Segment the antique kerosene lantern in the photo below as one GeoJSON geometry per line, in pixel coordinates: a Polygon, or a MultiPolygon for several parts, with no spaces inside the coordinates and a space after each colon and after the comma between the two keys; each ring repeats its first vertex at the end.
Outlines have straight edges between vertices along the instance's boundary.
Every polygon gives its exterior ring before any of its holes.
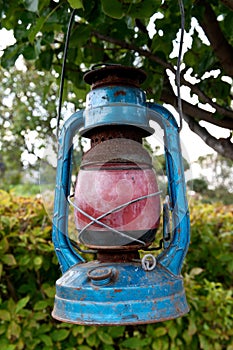
{"type": "Polygon", "coordinates": [[[118,65],[108,65],[90,71],[84,75],[84,80],[93,87],[87,97],[85,110],[74,113],[65,123],[60,134],[53,225],[53,242],[63,275],[57,282],[53,317],[61,321],[82,324],[110,325],[152,323],[178,317],[188,312],[181,271],[182,264],[189,244],[189,218],[178,126],[172,114],[162,106],[146,102],[146,94],[139,87],[146,77],[142,70],[118,65]],[[151,158],[142,145],[142,139],[154,133],[153,123],[157,124],[163,129],[168,191],[167,199],[163,206],[163,219],[160,219],[160,194],[151,158]],[[78,132],[82,136],[91,139],[91,149],[84,154],[76,182],[75,193],[70,194],[72,168],[73,138],[78,132]],[[95,260],[86,262],[74,245],[68,234],[69,204],[74,205],[75,221],[78,232],[78,243],[85,246],[96,255],[95,260]],[[163,221],[163,237],[160,241],[161,253],[155,258],[153,254],[153,244],[160,221],[163,221]]]}

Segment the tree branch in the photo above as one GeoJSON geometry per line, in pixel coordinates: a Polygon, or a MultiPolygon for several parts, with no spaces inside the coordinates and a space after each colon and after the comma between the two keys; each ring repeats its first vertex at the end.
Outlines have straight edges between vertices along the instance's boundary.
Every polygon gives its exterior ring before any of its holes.
{"type": "MultiPolygon", "coordinates": [[[[136,46],[136,45],[128,43],[124,41],[104,35],[96,31],[92,31],[92,34],[101,40],[120,46],[121,48],[130,50],[136,52],[138,52],[141,56],[146,57],[152,61],[157,63],[163,67],[163,68],[168,69],[175,75],[176,71],[172,64],[162,60],[162,59],[149,51],[136,46]]],[[[224,108],[215,103],[199,89],[197,85],[194,85],[187,81],[186,80],[181,71],[181,84],[188,86],[191,90],[194,93],[198,96],[203,103],[209,103],[212,107],[216,109],[216,111],[224,117],[233,118],[233,111],[229,109],[224,108]]]]}
{"type": "MultiPolygon", "coordinates": [[[[200,126],[194,119],[204,120],[221,127],[232,129],[233,127],[233,111],[224,108],[216,104],[197,87],[186,81],[182,75],[181,79],[181,83],[191,88],[192,92],[196,93],[202,101],[210,103],[216,110],[218,112],[225,116],[224,120],[216,119],[213,118],[213,113],[201,109],[185,101],[183,102],[184,118],[187,122],[191,130],[193,131],[203,139],[205,143],[222,155],[231,159],[233,159],[233,146],[229,139],[217,139],[210,134],[205,128],[200,126]]],[[[149,51],[135,46],[134,44],[129,43],[101,34],[97,31],[93,31],[92,34],[101,40],[112,43],[121,47],[122,48],[138,52],[141,56],[146,57],[162,66],[164,69],[168,69],[174,73],[175,73],[175,68],[169,63],[164,61],[149,51]]],[[[172,87],[167,91],[163,89],[161,100],[174,106],[177,106],[177,99],[173,91],[172,87]]]]}
{"type": "Polygon", "coordinates": [[[232,10],[233,10],[233,1],[231,0],[221,0],[222,3],[227,7],[232,10]]]}
{"type": "MultiPolygon", "coordinates": [[[[222,32],[219,23],[216,18],[216,16],[210,4],[204,0],[201,0],[201,5],[202,3],[205,9],[203,20],[201,21],[201,25],[207,37],[210,42],[214,52],[216,56],[219,60],[222,66],[225,71],[229,76],[233,77],[233,67],[232,63],[233,59],[233,48],[228,42],[222,32]]],[[[232,5],[232,1],[224,1],[232,5]]]]}
{"type": "MultiPolygon", "coordinates": [[[[203,141],[217,152],[223,156],[228,158],[233,159],[233,145],[230,140],[230,138],[223,139],[218,139],[213,136],[208,132],[206,128],[200,126],[196,119],[203,120],[209,122],[218,126],[222,126],[222,120],[218,120],[213,118],[212,113],[208,112],[197,107],[185,101],[182,102],[183,112],[183,116],[184,120],[188,123],[190,129],[203,139],[203,141]]],[[[167,76],[165,76],[164,83],[164,87],[161,96],[161,101],[171,104],[178,110],[177,102],[177,98],[175,95],[169,80],[167,76]]],[[[229,130],[233,128],[233,120],[229,118],[228,123],[229,130]]],[[[226,127],[226,119],[224,119],[224,127],[226,127]]]]}
{"type": "Polygon", "coordinates": [[[202,140],[219,154],[223,155],[222,156],[233,160],[233,145],[230,140],[229,138],[222,138],[218,139],[213,136],[209,133],[205,127],[201,127],[194,119],[189,117],[188,115],[184,114],[184,118],[188,124],[190,129],[199,136],[200,136],[202,140]]]}
{"type": "Polygon", "coordinates": [[[143,49],[134,45],[121,40],[104,35],[94,30],[93,29],[92,34],[101,40],[103,40],[107,42],[112,43],[121,47],[122,48],[130,50],[137,52],[141,55],[150,59],[155,62],[159,64],[166,69],[170,69],[174,74],[175,72],[175,70],[173,66],[169,63],[164,61],[159,57],[153,54],[149,51],[145,49],[143,49]]]}
{"type": "Polygon", "coordinates": [[[201,102],[210,104],[213,108],[215,108],[217,113],[221,114],[222,116],[232,118],[233,120],[233,111],[225,108],[212,101],[202,90],[201,91],[197,85],[195,85],[191,84],[191,83],[184,79],[183,75],[181,73],[181,82],[184,86],[185,85],[191,89],[192,93],[196,94],[199,98],[201,101],[201,102]]]}
{"type": "MultiPolygon", "coordinates": [[[[209,112],[198,107],[188,102],[183,100],[182,105],[184,113],[195,119],[206,121],[211,123],[217,126],[229,129],[233,129],[233,119],[229,118],[219,119],[213,117],[213,113],[209,112]]],[[[167,84],[165,90],[164,88],[160,97],[161,101],[173,105],[176,109],[177,107],[177,98],[173,91],[172,87],[168,87],[167,84]]]]}

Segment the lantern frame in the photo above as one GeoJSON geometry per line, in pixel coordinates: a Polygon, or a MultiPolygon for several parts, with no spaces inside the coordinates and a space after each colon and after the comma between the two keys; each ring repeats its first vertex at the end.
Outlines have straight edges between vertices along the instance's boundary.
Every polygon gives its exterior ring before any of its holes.
{"type": "MultiPolygon", "coordinates": [[[[187,252],[190,238],[190,227],[189,216],[179,135],[179,129],[176,121],[172,114],[161,105],[143,102],[142,109],[146,109],[148,119],[144,125],[146,131],[151,120],[159,124],[164,131],[164,142],[169,201],[168,209],[172,218],[172,229],[171,240],[167,241],[165,234],[166,228],[169,224],[168,215],[164,215],[164,249],[156,259],[156,267],[150,271],[144,271],[140,262],[109,262],[91,261],[87,262],[72,246],[68,233],[68,223],[69,205],[67,199],[70,193],[72,167],[73,139],[78,131],[85,129],[85,112],[82,110],[75,113],[65,122],[60,135],[59,144],[52,238],[63,276],[56,282],[56,292],[54,309],[52,313],[53,317],[61,321],[82,324],[110,325],[152,323],[178,317],[187,313],[189,309],[187,303],[183,286],[183,279],[180,275],[183,261],[187,252]]],[[[128,120],[118,118],[119,124],[128,125],[128,120]]],[[[110,120],[105,120],[106,125],[113,122],[112,116],[109,112],[110,120]]],[[[113,110],[117,108],[116,104],[107,107],[113,110]]]]}

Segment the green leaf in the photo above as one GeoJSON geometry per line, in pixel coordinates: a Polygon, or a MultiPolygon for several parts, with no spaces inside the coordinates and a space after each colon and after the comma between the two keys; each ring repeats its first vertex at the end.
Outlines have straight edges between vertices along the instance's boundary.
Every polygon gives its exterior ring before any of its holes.
{"type": "Polygon", "coordinates": [[[51,334],[52,339],[55,341],[61,341],[65,339],[69,336],[70,330],[62,329],[58,330],[54,330],[51,334]]]}
{"type": "Polygon", "coordinates": [[[111,345],[103,344],[103,350],[116,350],[114,349],[116,348],[111,345]]]}
{"type": "Polygon", "coordinates": [[[26,305],[30,299],[30,296],[26,296],[28,297],[23,298],[20,300],[18,302],[16,306],[16,308],[15,312],[17,313],[26,306],[26,305]]]}
{"type": "Polygon", "coordinates": [[[121,2],[117,0],[110,0],[112,1],[106,0],[101,0],[103,12],[108,16],[109,16],[113,18],[118,19],[122,18],[124,14],[123,7],[121,2]]]}
{"type": "Polygon", "coordinates": [[[15,321],[11,321],[8,327],[7,332],[6,334],[8,339],[11,339],[13,337],[17,339],[18,338],[19,338],[21,332],[21,328],[15,321]]]}
{"type": "Polygon", "coordinates": [[[27,266],[31,261],[30,257],[29,255],[25,255],[21,257],[20,257],[19,261],[19,265],[22,266],[27,266]]]}
{"type": "Polygon", "coordinates": [[[36,58],[36,54],[35,49],[33,45],[29,44],[30,45],[27,45],[23,48],[22,53],[25,59],[28,60],[34,60],[36,58]]]}
{"type": "Polygon", "coordinates": [[[42,256],[39,256],[35,257],[33,261],[35,266],[38,267],[40,267],[42,265],[43,261],[43,257],[42,256]]]}
{"type": "Polygon", "coordinates": [[[207,336],[209,338],[213,339],[217,339],[219,338],[219,334],[215,331],[211,329],[207,329],[209,330],[203,330],[203,334],[207,336]]]}
{"type": "Polygon", "coordinates": [[[73,9],[84,9],[83,5],[83,1],[81,0],[68,0],[68,1],[70,5],[73,9]]]}
{"type": "Polygon", "coordinates": [[[39,3],[39,12],[45,8],[49,6],[50,0],[40,0],[39,3]]]}
{"type": "Polygon", "coordinates": [[[51,324],[45,323],[39,326],[41,327],[38,329],[38,334],[42,334],[47,333],[51,330],[52,326],[51,324]]]}
{"type": "Polygon", "coordinates": [[[4,50],[4,53],[2,57],[1,58],[1,64],[3,68],[7,69],[15,64],[15,62],[18,57],[21,53],[21,48],[16,44],[15,44],[8,47],[4,50]]]}
{"type": "Polygon", "coordinates": [[[117,326],[109,328],[109,335],[113,338],[115,338],[122,337],[125,331],[125,326],[117,326]]]}
{"type": "Polygon", "coordinates": [[[5,334],[6,330],[7,323],[6,325],[5,323],[3,324],[4,323],[0,324],[0,335],[5,334]]]}
{"type": "Polygon", "coordinates": [[[4,310],[0,310],[0,319],[4,321],[10,321],[11,317],[10,313],[8,312],[10,311],[4,310]]]}
{"type": "Polygon", "coordinates": [[[45,334],[41,334],[40,336],[39,334],[39,338],[43,341],[46,346],[51,347],[53,346],[53,341],[52,343],[51,337],[45,334]]]}
{"type": "Polygon", "coordinates": [[[97,333],[99,338],[103,343],[111,345],[112,343],[113,345],[113,340],[110,335],[104,332],[99,332],[97,333]]]}
{"type": "Polygon", "coordinates": [[[206,337],[205,337],[201,334],[198,335],[198,336],[200,343],[200,348],[206,350],[211,350],[213,349],[212,344],[208,341],[206,337]]]}
{"type": "Polygon", "coordinates": [[[12,345],[8,344],[1,344],[1,350],[15,350],[17,345],[16,345],[10,344],[12,345]]]}
{"type": "Polygon", "coordinates": [[[51,66],[52,66],[53,54],[53,50],[49,49],[48,50],[41,52],[41,53],[39,57],[39,61],[40,67],[38,67],[46,70],[50,70],[51,66]]]}
{"type": "Polygon", "coordinates": [[[12,199],[11,195],[7,192],[1,189],[0,190],[0,204],[1,206],[6,208],[10,206],[12,202],[12,199]]]}
{"type": "Polygon", "coordinates": [[[15,311],[16,305],[13,299],[11,298],[10,298],[7,303],[7,310],[12,314],[10,315],[14,315],[15,311]]]}
{"type": "Polygon", "coordinates": [[[15,259],[13,255],[11,254],[5,254],[4,256],[3,254],[2,261],[2,262],[9,266],[13,266],[17,264],[15,259]]]}
{"type": "Polygon", "coordinates": [[[97,337],[96,333],[91,334],[89,337],[88,336],[86,340],[88,345],[92,347],[92,348],[97,345],[97,337]]]}
{"type": "Polygon", "coordinates": [[[6,237],[4,237],[0,242],[0,250],[3,254],[4,253],[9,249],[9,243],[6,237]]]}
{"type": "Polygon", "coordinates": [[[75,338],[76,337],[79,335],[77,334],[81,334],[82,335],[82,337],[85,330],[85,328],[82,324],[81,326],[78,326],[72,329],[72,334],[75,338]]]}
{"type": "Polygon", "coordinates": [[[177,327],[173,322],[171,326],[168,326],[168,333],[169,337],[173,340],[175,339],[178,333],[177,328],[177,327]]]}
{"type": "Polygon", "coordinates": [[[129,338],[125,340],[121,343],[122,346],[130,349],[138,349],[140,345],[141,341],[142,340],[137,337],[133,337],[129,338]]]}
{"type": "Polygon", "coordinates": [[[231,275],[233,272],[233,261],[230,261],[227,266],[227,269],[231,275]]]}
{"type": "Polygon", "coordinates": [[[42,312],[37,311],[34,315],[34,320],[38,320],[38,321],[42,320],[46,320],[48,315],[49,314],[44,313],[46,312],[40,311],[42,312]]]}
{"type": "Polygon", "coordinates": [[[166,334],[167,333],[167,329],[164,327],[157,327],[159,328],[155,328],[154,333],[154,337],[160,337],[166,334]]]}
{"type": "Polygon", "coordinates": [[[39,300],[39,302],[38,300],[34,306],[34,310],[42,310],[46,309],[46,308],[49,304],[49,302],[45,300],[39,300]]]}
{"type": "Polygon", "coordinates": [[[47,17],[40,17],[39,19],[38,17],[36,24],[29,29],[29,33],[28,37],[31,44],[33,43],[36,35],[42,28],[47,19],[47,17]]]}
{"type": "Polygon", "coordinates": [[[188,344],[189,346],[192,341],[192,335],[189,335],[187,330],[185,330],[182,335],[182,337],[185,341],[188,347],[188,344]]]}
{"type": "Polygon", "coordinates": [[[25,0],[25,8],[29,11],[33,12],[37,12],[38,10],[38,8],[39,0],[25,0]]]}
{"type": "Polygon", "coordinates": [[[47,285],[49,286],[43,286],[44,293],[50,298],[54,298],[55,292],[55,286],[51,286],[47,285]]]}
{"type": "Polygon", "coordinates": [[[135,18],[148,18],[148,19],[157,11],[161,4],[161,0],[142,0],[140,3],[136,4],[133,5],[129,7],[129,11],[130,12],[126,13],[135,18]]]}
{"type": "MultiPolygon", "coordinates": [[[[163,342],[161,338],[156,339],[155,341],[153,341],[152,345],[152,349],[155,350],[163,350],[163,342]]],[[[173,348],[173,343],[171,349],[175,350],[179,350],[178,348],[174,347],[173,348]]]]}
{"type": "Polygon", "coordinates": [[[189,336],[193,336],[197,331],[197,329],[195,321],[190,317],[189,320],[188,334],[189,336]]]}
{"type": "Polygon", "coordinates": [[[91,27],[84,23],[78,23],[77,25],[72,32],[70,37],[69,46],[71,48],[75,48],[77,52],[77,47],[79,47],[84,46],[84,45],[88,40],[90,38],[91,32],[91,27]]]}
{"type": "Polygon", "coordinates": [[[90,327],[86,327],[84,328],[83,337],[85,338],[89,337],[91,334],[96,333],[97,328],[94,326],[88,326],[90,327]]]}

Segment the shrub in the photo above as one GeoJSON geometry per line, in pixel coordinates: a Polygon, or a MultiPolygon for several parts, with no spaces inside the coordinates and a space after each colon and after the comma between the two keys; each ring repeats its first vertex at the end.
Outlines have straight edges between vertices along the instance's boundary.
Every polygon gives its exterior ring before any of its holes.
{"type": "Polygon", "coordinates": [[[48,218],[42,204],[38,199],[15,197],[8,193],[0,190],[0,273],[1,277],[0,288],[0,338],[1,350],[18,350],[22,349],[49,350],[55,349],[70,350],[114,350],[141,349],[164,350],[168,349],[175,350],[189,349],[194,350],[233,350],[233,334],[232,263],[229,257],[232,253],[233,240],[232,235],[233,222],[231,208],[220,204],[210,205],[195,203],[191,209],[192,231],[192,239],[183,272],[186,292],[191,311],[188,315],[178,319],[149,325],[133,326],[100,327],[92,326],[82,326],[58,322],[51,317],[55,287],[55,281],[61,276],[51,240],[51,223],[48,218]]]}

